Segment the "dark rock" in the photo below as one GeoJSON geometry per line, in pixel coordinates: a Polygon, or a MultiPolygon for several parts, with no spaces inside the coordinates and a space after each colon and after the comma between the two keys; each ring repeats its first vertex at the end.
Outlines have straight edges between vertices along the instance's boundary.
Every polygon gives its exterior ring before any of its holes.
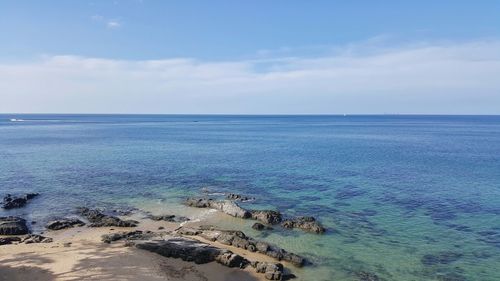
{"type": "Polygon", "coordinates": [[[34,198],[40,195],[38,194],[40,193],[27,193],[25,196],[26,199],[29,200],[34,198]]]}
{"type": "Polygon", "coordinates": [[[194,262],[197,264],[202,264],[211,262],[216,260],[216,257],[226,251],[195,240],[183,238],[172,238],[167,240],[163,240],[141,241],[135,244],[137,248],[156,253],[166,257],[179,258],[185,261],[194,262]]]}
{"type": "Polygon", "coordinates": [[[254,199],[256,198],[252,197],[243,196],[239,194],[230,193],[226,195],[226,198],[230,200],[239,201],[245,201],[256,200],[254,199]]]}
{"type": "Polygon", "coordinates": [[[210,208],[211,206],[211,202],[215,201],[214,200],[206,198],[188,198],[185,203],[188,206],[200,208],[210,208]]]}
{"type": "Polygon", "coordinates": [[[87,218],[91,224],[88,226],[93,227],[108,227],[112,226],[121,227],[137,227],[138,222],[134,220],[123,220],[117,217],[113,216],[106,215],[99,211],[94,209],[83,208],[79,208],[78,211],[79,214],[87,218]]]}
{"type": "Polygon", "coordinates": [[[53,242],[53,239],[48,237],[46,237],[39,235],[35,234],[31,234],[23,238],[21,242],[26,244],[37,243],[49,243],[53,242]]]}
{"type": "Polygon", "coordinates": [[[163,240],[159,240],[139,241],[134,243],[135,247],[156,253],[166,257],[179,258],[185,261],[194,262],[198,264],[203,264],[215,261],[225,266],[243,268],[250,264],[255,268],[258,273],[264,273],[267,280],[282,280],[284,270],[283,265],[279,263],[259,262],[258,261],[250,262],[243,257],[230,251],[212,246],[208,244],[192,239],[173,237],[163,240]]]}
{"type": "Polygon", "coordinates": [[[23,207],[27,204],[28,200],[30,200],[39,195],[38,193],[28,193],[23,196],[19,197],[12,196],[11,194],[7,194],[3,199],[3,201],[2,208],[7,209],[19,208],[23,207]]]}
{"type": "Polygon", "coordinates": [[[298,228],[309,232],[318,233],[316,234],[324,233],[325,231],[324,227],[318,222],[316,221],[314,217],[304,216],[303,217],[299,217],[292,219],[288,219],[284,221],[281,225],[285,228],[298,228]]]}
{"type": "MultiPolygon", "coordinates": [[[[279,260],[285,260],[299,267],[305,264],[306,260],[302,257],[293,253],[290,253],[283,249],[265,242],[256,240],[247,236],[242,231],[228,230],[223,230],[217,229],[211,226],[204,226],[204,230],[200,229],[196,235],[198,235],[210,241],[216,241],[226,245],[230,245],[253,252],[258,252],[279,260]]],[[[189,231],[192,233],[197,233],[194,231],[189,231]]]]}
{"type": "Polygon", "coordinates": [[[141,240],[150,239],[155,236],[155,234],[151,232],[147,233],[149,232],[143,233],[142,231],[136,230],[137,231],[123,232],[107,234],[101,236],[101,240],[105,243],[111,243],[111,242],[125,239],[128,240],[141,240]]]}
{"type": "Polygon", "coordinates": [[[251,216],[253,219],[261,221],[268,224],[277,224],[281,222],[282,220],[282,216],[280,212],[271,210],[252,210],[251,212],[251,216]]]}
{"type": "Polygon", "coordinates": [[[446,251],[447,252],[442,252],[434,254],[428,254],[424,255],[421,259],[421,261],[423,264],[428,266],[442,264],[448,264],[455,261],[459,259],[463,256],[463,254],[454,252],[446,251]]]}
{"type": "Polygon", "coordinates": [[[257,223],[259,222],[255,223],[252,226],[253,229],[261,231],[264,230],[268,229],[266,230],[269,230],[273,228],[268,226],[267,226],[261,223],[257,223]]]}
{"type": "Polygon", "coordinates": [[[175,215],[149,215],[148,218],[155,221],[163,221],[174,222],[175,215]]]}
{"type": "Polygon", "coordinates": [[[187,205],[192,207],[203,208],[211,208],[216,209],[234,217],[242,218],[246,219],[251,217],[250,212],[244,209],[239,206],[234,202],[228,200],[216,201],[212,199],[202,198],[188,198],[185,203],[187,205]]]}
{"type": "Polygon", "coordinates": [[[69,228],[76,226],[84,226],[85,224],[84,222],[78,219],[74,218],[67,218],[63,219],[51,221],[46,225],[46,228],[52,230],[59,230],[69,228]]]}
{"type": "Polygon", "coordinates": [[[21,242],[21,238],[19,237],[3,237],[5,238],[0,238],[0,245],[4,245],[11,244],[14,242],[21,242]]]}
{"type": "Polygon", "coordinates": [[[250,262],[238,254],[231,253],[233,252],[227,251],[229,252],[222,253],[218,255],[215,259],[217,262],[228,267],[235,267],[244,268],[250,262]]]}
{"type": "Polygon", "coordinates": [[[257,273],[263,273],[265,274],[265,278],[269,280],[282,280],[283,274],[283,265],[280,263],[259,262],[258,262],[255,263],[251,265],[255,267],[257,273]]]}
{"type": "Polygon", "coordinates": [[[182,222],[189,221],[190,219],[186,217],[180,216],[181,217],[177,217],[174,215],[149,215],[148,218],[155,221],[159,221],[176,222],[182,222]]]}
{"type": "Polygon", "coordinates": [[[19,235],[28,234],[29,230],[26,224],[26,220],[23,219],[18,217],[14,217],[10,216],[11,217],[0,217],[0,235],[19,235]]]}

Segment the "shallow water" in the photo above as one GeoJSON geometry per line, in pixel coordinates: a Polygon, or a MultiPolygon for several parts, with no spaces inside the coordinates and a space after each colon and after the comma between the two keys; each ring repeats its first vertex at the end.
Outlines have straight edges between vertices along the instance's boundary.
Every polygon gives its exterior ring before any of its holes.
{"type": "Polygon", "coordinates": [[[303,280],[358,280],[365,274],[375,274],[382,280],[500,280],[500,116],[192,116],[116,115],[0,115],[0,194],[37,191],[43,194],[24,209],[0,211],[0,215],[16,214],[38,222],[32,227],[38,231],[50,217],[73,212],[75,206],[128,206],[156,212],[173,212],[201,218],[228,228],[240,228],[252,236],[273,242],[287,249],[307,256],[315,265],[296,271],[303,280]],[[187,196],[201,194],[202,188],[214,192],[235,192],[255,196],[257,200],[248,204],[253,208],[275,208],[289,215],[314,215],[330,230],[324,235],[305,234],[299,231],[274,231],[261,233],[250,229],[251,222],[213,214],[205,210],[187,209],[178,203],[187,196]]]}

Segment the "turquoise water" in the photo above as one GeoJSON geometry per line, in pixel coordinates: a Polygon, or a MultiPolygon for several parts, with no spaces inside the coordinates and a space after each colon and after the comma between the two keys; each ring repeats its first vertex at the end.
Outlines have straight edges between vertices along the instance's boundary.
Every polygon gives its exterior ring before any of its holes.
{"type": "Polygon", "coordinates": [[[296,231],[255,232],[250,227],[252,222],[219,216],[212,217],[210,222],[223,226],[241,228],[253,236],[273,242],[289,250],[305,255],[313,262],[312,266],[297,270],[298,280],[359,280],[362,272],[376,274],[380,280],[500,280],[500,116],[192,116],[116,115],[0,115],[0,194],[37,191],[43,194],[24,209],[0,211],[0,215],[21,215],[38,223],[33,226],[36,231],[51,217],[72,212],[75,206],[127,206],[156,211],[202,212],[183,210],[179,203],[185,196],[200,194],[203,189],[213,192],[236,192],[257,197],[251,208],[275,208],[289,215],[314,215],[329,229],[325,235],[314,235],[296,231]],[[25,121],[12,122],[13,118],[25,121]]]}

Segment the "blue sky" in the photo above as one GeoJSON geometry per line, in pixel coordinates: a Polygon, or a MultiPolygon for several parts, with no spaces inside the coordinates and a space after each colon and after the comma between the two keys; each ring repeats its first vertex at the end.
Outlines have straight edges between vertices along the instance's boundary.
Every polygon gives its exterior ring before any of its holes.
{"type": "Polygon", "coordinates": [[[500,1],[207,1],[95,0],[91,1],[0,1],[0,82],[1,112],[90,112],[157,113],[407,113],[500,114],[500,86],[497,77],[500,69],[500,1]]]}

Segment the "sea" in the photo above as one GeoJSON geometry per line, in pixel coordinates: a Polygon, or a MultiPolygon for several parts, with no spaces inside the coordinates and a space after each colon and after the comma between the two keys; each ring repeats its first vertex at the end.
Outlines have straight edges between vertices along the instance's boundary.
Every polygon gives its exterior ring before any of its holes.
{"type": "Polygon", "coordinates": [[[14,215],[26,218],[35,232],[43,231],[43,225],[51,218],[74,215],[76,207],[129,208],[160,214],[168,213],[186,215],[194,221],[200,221],[226,228],[243,230],[247,235],[273,243],[289,251],[305,256],[311,264],[300,269],[292,268],[297,280],[435,280],[443,281],[500,280],[500,116],[352,115],[277,116],[223,115],[73,115],[51,114],[0,114],[0,195],[36,192],[41,194],[24,208],[9,210],[0,209],[0,216],[14,215]],[[219,195],[231,192],[256,197],[253,201],[242,203],[245,208],[278,210],[286,216],[315,216],[328,230],[320,235],[277,228],[261,232],[251,229],[252,221],[234,218],[204,209],[193,209],[181,204],[189,196],[219,195]]]}

